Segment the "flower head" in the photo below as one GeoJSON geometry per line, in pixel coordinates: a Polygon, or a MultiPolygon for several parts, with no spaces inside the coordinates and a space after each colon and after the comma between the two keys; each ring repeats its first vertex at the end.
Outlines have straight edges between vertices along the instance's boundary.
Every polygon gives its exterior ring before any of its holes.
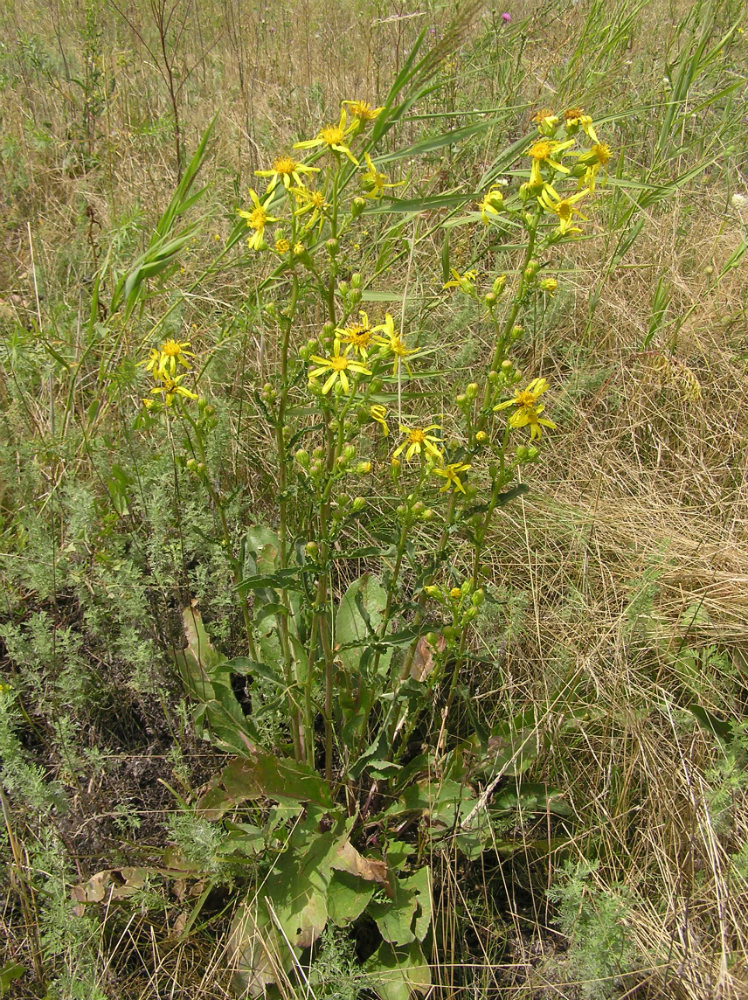
{"type": "Polygon", "coordinates": [[[465,493],[465,489],[460,478],[460,474],[465,472],[472,468],[470,464],[451,463],[441,467],[434,467],[432,471],[435,475],[445,478],[445,483],[439,492],[444,492],[453,487],[460,492],[465,493]]]}
{"type": "Polygon", "coordinates": [[[451,274],[453,275],[453,279],[444,283],[443,288],[445,290],[451,288],[458,288],[467,295],[475,295],[476,290],[477,272],[474,270],[468,270],[461,274],[455,269],[451,269],[451,274]]]}
{"type": "Polygon", "coordinates": [[[154,379],[160,380],[170,375],[175,376],[178,363],[188,369],[189,363],[184,359],[188,356],[195,357],[194,353],[185,349],[190,346],[190,342],[178,342],[172,339],[168,339],[161,344],[159,349],[151,349],[149,358],[138,363],[144,366],[146,371],[150,371],[154,379]]]}
{"type": "Polygon", "coordinates": [[[553,136],[560,122],[560,118],[549,108],[544,108],[533,114],[533,121],[538,127],[539,132],[544,136],[548,137],[553,136]]]}
{"type": "Polygon", "coordinates": [[[367,360],[370,345],[374,335],[366,312],[359,311],[360,322],[350,324],[343,328],[337,328],[336,332],[342,344],[348,345],[363,358],[367,360]]]}
{"type": "Polygon", "coordinates": [[[417,352],[413,349],[408,349],[400,333],[396,332],[391,314],[386,313],[384,323],[373,328],[374,332],[383,330],[384,336],[378,336],[374,337],[375,342],[385,348],[386,352],[394,355],[393,374],[397,371],[399,361],[403,361],[409,374],[413,374],[405,358],[417,352]]]}
{"type": "Polygon", "coordinates": [[[365,191],[364,197],[373,198],[380,198],[386,188],[396,188],[406,182],[387,183],[387,175],[377,170],[369,154],[365,151],[364,155],[367,167],[367,169],[361,176],[361,183],[365,191]]]}
{"type": "Polygon", "coordinates": [[[303,186],[302,175],[319,172],[320,168],[314,167],[298,162],[288,155],[275,159],[272,170],[256,170],[254,175],[264,178],[271,178],[265,192],[269,194],[273,192],[276,186],[280,183],[288,190],[292,182],[298,186],[303,186]]]}
{"type": "Polygon", "coordinates": [[[408,462],[416,455],[441,461],[442,453],[437,446],[439,439],[427,432],[440,428],[439,425],[432,424],[424,428],[410,428],[403,425],[399,425],[400,432],[405,435],[405,439],[393,453],[393,458],[397,458],[405,449],[405,457],[408,462]]]}
{"type": "Polygon", "coordinates": [[[605,178],[607,174],[607,165],[612,155],[610,147],[604,143],[595,143],[590,149],[582,153],[574,154],[578,156],[577,167],[574,172],[576,176],[580,167],[585,167],[580,183],[587,186],[592,193],[595,188],[596,174],[603,168],[605,178]]]}
{"type": "Polygon", "coordinates": [[[237,210],[238,215],[245,219],[248,227],[254,230],[254,234],[248,238],[249,249],[258,250],[262,248],[264,241],[264,229],[267,224],[279,221],[278,219],[269,215],[264,205],[260,200],[257,194],[253,189],[248,189],[254,207],[250,211],[242,210],[237,210]]]}
{"type": "Polygon", "coordinates": [[[343,154],[358,167],[358,162],[346,142],[346,137],[356,128],[356,122],[346,126],[347,117],[345,109],[342,108],[338,125],[329,124],[322,128],[315,138],[295,143],[293,149],[305,149],[323,146],[332,151],[343,154]]]}
{"type": "Polygon", "coordinates": [[[376,404],[369,407],[369,416],[382,427],[384,437],[388,436],[389,430],[386,421],[386,410],[384,406],[376,404]]]}
{"type": "Polygon", "coordinates": [[[598,138],[596,134],[591,116],[585,114],[584,109],[578,107],[574,107],[564,111],[565,126],[567,134],[574,135],[581,128],[583,131],[593,143],[598,143],[598,138]]]}
{"type": "Polygon", "coordinates": [[[335,382],[339,381],[345,394],[350,394],[351,386],[348,377],[348,373],[371,375],[371,371],[360,362],[350,359],[346,353],[340,354],[340,342],[337,338],[334,342],[333,354],[327,358],[317,355],[312,355],[309,360],[319,366],[308,373],[310,381],[330,371],[328,376],[322,388],[322,395],[327,394],[332,388],[335,382]]]}
{"type": "Polygon", "coordinates": [[[198,398],[198,395],[188,390],[180,384],[184,374],[171,377],[165,374],[162,377],[162,384],[152,389],[150,393],[163,395],[164,401],[166,406],[171,406],[175,398],[180,396],[189,399],[194,400],[198,398]]]}
{"type": "Polygon", "coordinates": [[[503,194],[499,185],[492,185],[481,201],[478,207],[484,224],[489,224],[491,216],[497,216],[504,206],[503,194]]]}
{"type": "Polygon", "coordinates": [[[574,206],[590,193],[587,188],[567,198],[562,198],[551,185],[545,185],[542,192],[538,197],[538,201],[543,209],[549,213],[555,213],[559,219],[559,225],[556,232],[561,235],[567,235],[571,233],[582,233],[579,227],[574,226],[574,214],[586,220],[586,217],[574,206]]]}
{"type": "Polygon", "coordinates": [[[368,102],[355,100],[343,100],[342,104],[348,106],[352,117],[360,123],[365,124],[376,119],[383,109],[383,105],[377,108],[372,108],[368,102]]]}
{"type": "Polygon", "coordinates": [[[306,229],[312,229],[319,218],[321,230],[326,212],[331,206],[327,201],[323,192],[309,189],[304,186],[299,187],[293,187],[289,189],[294,195],[298,206],[294,213],[297,217],[311,213],[305,221],[306,229]]]}
{"type": "Polygon", "coordinates": [[[544,378],[536,378],[530,382],[526,389],[517,391],[514,398],[504,402],[494,407],[494,411],[499,411],[512,406],[516,407],[515,411],[510,417],[508,422],[510,427],[518,429],[526,426],[530,426],[531,440],[540,437],[542,425],[555,430],[556,425],[551,421],[540,416],[544,409],[543,405],[537,405],[540,396],[548,390],[548,381],[544,378]]]}
{"type": "Polygon", "coordinates": [[[540,187],[544,183],[540,168],[543,163],[557,171],[569,174],[569,169],[554,157],[575,144],[573,139],[563,142],[547,139],[541,139],[534,143],[529,149],[527,153],[532,159],[531,171],[529,181],[530,187],[540,187]]]}

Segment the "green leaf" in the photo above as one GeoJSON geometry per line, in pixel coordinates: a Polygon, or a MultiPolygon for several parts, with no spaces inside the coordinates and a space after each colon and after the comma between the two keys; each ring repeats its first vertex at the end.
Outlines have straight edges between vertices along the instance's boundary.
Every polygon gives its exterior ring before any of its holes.
{"type": "Polygon", "coordinates": [[[197,803],[197,809],[212,819],[218,819],[227,811],[240,802],[265,798],[278,801],[312,802],[326,808],[332,805],[329,786],[313,769],[287,758],[279,758],[272,754],[263,754],[250,759],[238,758],[229,763],[212,782],[210,787],[197,803]]]}
{"type": "Polygon", "coordinates": [[[14,961],[10,960],[3,965],[0,969],[0,997],[5,996],[10,987],[12,982],[24,975],[26,971],[25,967],[14,961]]]}
{"type": "Polygon", "coordinates": [[[356,920],[364,911],[373,897],[376,887],[374,883],[365,881],[346,872],[334,871],[328,889],[327,899],[328,915],[336,926],[343,926],[356,920]]]}
{"type": "Polygon", "coordinates": [[[413,992],[424,993],[431,984],[430,968],[424,956],[419,942],[414,941],[406,948],[396,948],[385,941],[365,964],[364,969],[370,975],[371,984],[382,1000],[409,1000],[413,992]]]}
{"type": "MultiPolygon", "coordinates": [[[[372,643],[376,638],[376,634],[381,625],[386,604],[387,595],[378,578],[369,573],[365,573],[351,584],[341,600],[335,619],[335,640],[339,650],[338,654],[346,670],[353,672],[359,668],[363,647],[372,643]]],[[[387,654],[380,659],[385,661],[387,654]]]]}
{"type": "Polygon", "coordinates": [[[418,895],[416,891],[405,886],[402,880],[394,879],[394,887],[393,898],[370,904],[367,911],[375,921],[384,940],[396,946],[406,945],[416,940],[413,926],[418,908],[418,895]]]}

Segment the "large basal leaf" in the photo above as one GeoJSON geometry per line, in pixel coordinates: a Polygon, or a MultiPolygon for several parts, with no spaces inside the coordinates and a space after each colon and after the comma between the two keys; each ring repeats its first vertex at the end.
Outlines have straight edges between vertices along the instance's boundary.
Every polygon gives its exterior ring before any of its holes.
{"type": "MultiPolygon", "coordinates": [[[[349,672],[355,671],[359,668],[364,647],[373,641],[382,623],[384,610],[386,605],[386,592],[377,577],[369,573],[365,573],[351,584],[341,600],[335,619],[335,638],[339,658],[349,672]]],[[[380,666],[384,671],[388,668],[391,649],[380,656],[380,666]]]]}
{"type": "Polygon", "coordinates": [[[424,993],[431,984],[431,974],[419,942],[414,940],[407,948],[396,948],[385,941],[366,963],[364,968],[369,974],[368,985],[372,986],[382,1000],[409,1000],[413,992],[424,993]]]}
{"type": "Polygon", "coordinates": [[[305,765],[286,758],[278,758],[271,754],[262,754],[250,759],[237,758],[229,763],[212,782],[197,804],[197,809],[210,819],[218,820],[228,811],[241,802],[265,798],[277,801],[311,802],[326,808],[332,805],[329,787],[318,773],[305,765]]]}
{"type": "Polygon", "coordinates": [[[384,815],[394,817],[409,813],[419,813],[427,819],[431,828],[442,830],[454,827],[460,817],[468,812],[475,802],[474,790],[468,785],[449,779],[438,782],[424,779],[408,786],[396,801],[386,811],[384,815]]]}

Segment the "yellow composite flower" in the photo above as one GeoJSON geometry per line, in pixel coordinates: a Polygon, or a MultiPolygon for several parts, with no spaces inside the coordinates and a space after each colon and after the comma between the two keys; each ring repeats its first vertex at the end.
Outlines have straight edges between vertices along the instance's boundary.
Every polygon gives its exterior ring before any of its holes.
{"type": "Polygon", "coordinates": [[[512,406],[520,408],[529,406],[534,407],[541,395],[547,391],[549,387],[547,380],[544,378],[534,378],[524,390],[518,390],[515,394],[514,398],[494,406],[494,413],[512,406]]]}
{"type": "Polygon", "coordinates": [[[393,183],[387,182],[387,175],[377,170],[369,154],[365,151],[364,156],[367,165],[367,169],[361,176],[361,184],[365,190],[364,197],[373,198],[381,198],[385,189],[391,189],[403,185],[405,181],[393,183]]]}
{"type": "Polygon", "coordinates": [[[443,284],[443,290],[451,288],[458,288],[468,295],[473,295],[476,289],[477,271],[473,270],[466,270],[462,275],[455,269],[450,269],[453,279],[443,284]]]}
{"type": "Polygon", "coordinates": [[[503,194],[499,185],[492,185],[479,203],[478,208],[482,220],[486,225],[490,223],[491,216],[497,216],[504,206],[503,194]]]}
{"type": "Polygon", "coordinates": [[[559,219],[558,234],[565,235],[572,233],[581,233],[581,229],[574,225],[574,214],[583,219],[588,219],[574,206],[590,193],[589,189],[585,189],[563,199],[551,185],[546,184],[542,192],[538,197],[538,202],[547,213],[555,213],[559,219]]]}
{"type": "Polygon", "coordinates": [[[343,328],[336,328],[336,332],[342,344],[348,345],[364,359],[368,359],[368,350],[371,344],[374,334],[366,312],[360,310],[359,315],[360,319],[359,323],[351,323],[343,328]]]}
{"type": "Polygon", "coordinates": [[[282,183],[285,188],[289,189],[292,181],[296,186],[303,186],[304,182],[301,175],[320,172],[320,168],[314,167],[298,162],[290,156],[284,156],[275,159],[272,170],[256,170],[254,175],[264,178],[270,178],[266,191],[267,195],[272,193],[278,184],[282,183]]]}
{"type": "Polygon", "coordinates": [[[594,192],[596,176],[601,168],[607,176],[607,165],[612,155],[610,147],[604,143],[595,143],[590,149],[583,153],[573,154],[578,156],[577,165],[586,167],[580,183],[588,187],[590,192],[594,192]]]}
{"type": "Polygon", "coordinates": [[[554,113],[552,109],[544,108],[537,111],[533,117],[534,124],[537,124],[539,132],[543,135],[548,137],[553,136],[560,122],[559,116],[554,113]]]}
{"type": "Polygon", "coordinates": [[[370,375],[371,371],[360,362],[350,359],[346,353],[340,354],[341,343],[337,338],[334,342],[333,354],[327,358],[317,355],[312,355],[309,360],[320,367],[309,372],[309,380],[314,379],[328,372],[330,373],[322,388],[322,395],[327,394],[332,388],[336,381],[339,381],[345,394],[349,394],[351,389],[348,373],[370,375]]]}
{"type": "Polygon", "coordinates": [[[342,104],[348,106],[350,112],[352,117],[361,123],[365,124],[376,119],[383,109],[383,105],[377,108],[372,108],[368,102],[355,100],[343,100],[342,104]]]}
{"type": "Polygon", "coordinates": [[[541,425],[551,429],[556,429],[556,424],[552,421],[540,416],[544,409],[542,405],[538,407],[527,406],[516,411],[509,419],[509,425],[514,428],[530,427],[530,439],[531,441],[541,436],[541,425]]]}
{"type": "Polygon", "coordinates": [[[305,140],[294,144],[293,149],[309,149],[319,146],[325,146],[329,150],[343,154],[358,167],[358,162],[346,142],[346,138],[356,127],[355,121],[350,125],[346,125],[347,117],[345,109],[342,108],[338,125],[328,124],[320,130],[316,137],[310,140],[305,140]]]}
{"type": "Polygon", "coordinates": [[[174,376],[177,370],[177,363],[188,369],[189,364],[184,358],[189,357],[195,357],[194,353],[185,349],[190,346],[190,342],[178,342],[172,339],[168,339],[161,344],[159,349],[151,349],[149,358],[145,361],[138,363],[144,366],[146,371],[150,371],[154,379],[159,380],[169,375],[174,376]]]}
{"type": "Polygon", "coordinates": [[[436,475],[444,478],[446,481],[440,492],[444,492],[453,487],[460,492],[465,493],[465,489],[460,478],[460,474],[465,472],[472,468],[470,464],[451,463],[441,467],[434,467],[432,471],[436,475]]]}
{"type": "Polygon", "coordinates": [[[264,229],[267,224],[279,221],[278,219],[269,215],[254,189],[248,189],[254,207],[250,211],[242,210],[237,210],[238,215],[246,220],[247,227],[255,231],[253,235],[248,238],[248,246],[254,250],[261,250],[264,240],[264,229]]]}
{"type": "Polygon", "coordinates": [[[554,157],[575,144],[573,139],[563,142],[547,139],[541,139],[533,144],[527,152],[532,161],[529,183],[531,187],[542,186],[543,180],[540,168],[543,163],[555,170],[568,174],[570,170],[554,157]]]}
{"type": "Polygon", "coordinates": [[[508,422],[510,427],[518,429],[526,426],[530,426],[531,440],[540,437],[542,425],[555,430],[556,425],[551,421],[540,416],[544,409],[543,405],[537,405],[540,396],[548,390],[548,381],[544,378],[537,378],[532,380],[524,390],[517,391],[514,398],[497,405],[493,408],[495,412],[515,405],[516,410],[510,417],[508,422]]]}
{"type": "Polygon", "coordinates": [[[175,398],[179,396],[194,400],[198,398],[197,394],[190,391],[180,384],[185,375],[183,374],[172,377],[164,374],[162,384],[152,389],[150,393],[163,395],[166,406],[171,406],[175,398]]]}
{"type": "Polygon", "coordinates": [[[406,358],[417,352],[413,349],[408,349],[400,333],[396,332],[391,314],[386,313],[384,323],[373,328],[374,332],[383,330],[384,336],[375,336],[374,341],[385,348],[395,359],[393,365],[393,375],[397,373],[398,364],[401,360],[405,364],[406,370],[413,375],[406,358]]]}
{"type": "Polygon", "coordinates": [[[423,428],[411,428],[399,424],[399,429],[402,434],[406,435],[405,439],[393,453],[394,460],[405,450],[405,458],[408,462],[416,455],[441,461],[443,455],[437,445],[439,438],[429,434],[431,430],[440,429],[439,425],[433,424],[423,428]]]}
{"type": "Polygon", "coordinates": [[[577,107],[568,109],[564,112],[565,126],[568,135],[574,135],[581,128],[583,131],[593,143],[598,143],[599,141],[594,128],[593,121],[590,115],[585,114],[584,109],[577,107]]]}
{"type": "Polygon", "coordinates": [[[282,254],[288,253],[291,249],[291,243],[285,236],[277,236],[275,241],[274,248],[277,253],[282,254]]]}
{"type": "Polygon", "coordinates": [[[319,219],[321,230],[326,212],[331,206],[326,200],[323,192],[309,189],[303,186],[288,189],[294,194],[298,206],[294,213],[297,217],[311,213],[305,221],[305,228],[312,229],[319,219]]]}
{"type": "Polygon", "coordinates": [[[386,421],[386,408],[378,403],[369,407],[369,416],[382,427],[383,435],[387,438],[389,431],[386,421]]]}

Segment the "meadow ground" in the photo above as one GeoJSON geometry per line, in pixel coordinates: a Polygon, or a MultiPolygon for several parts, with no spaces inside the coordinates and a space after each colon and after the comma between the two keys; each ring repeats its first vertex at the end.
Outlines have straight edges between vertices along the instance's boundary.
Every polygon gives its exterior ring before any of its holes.
{"type": "Polygon", "coordinates": [[[745,253],[748,248],[748,19],[741,1],[576,0],[403,6],[378,0],[263,2],[162,0],[7,0],[0,15],[0,428],[0,795],[3,809],[0,997],[93,1000],[235,996],[239,991],[406,1000],[410,991],[529,998],[741,999],[748,995],[748,337],[745,253]],[[372,141],[369,186],[339,232],[337,212],[363,170],[321,143],[292,154],[335,173],[333,202],[267,227],[268,246],[248,247],[242,210],[281,210],[255,174],[338,118],[343,100],[385,109],[342,143],[372,141]],[[573,218],[581,232],[526,248],[551,211],[519,196],[547,109],[551,142],[589,139],[565,112],[582,107],[610,153],[573,218]],[[339,867],[318,855],[323,888],[304,866],[290,873],[311,899],[292,961],[260,955],[235,915],[285,897],[284,864],[297,853],[305,865],[339,819],[365,900],[340,918],[339,867]],[[393,315],[415,356],[358,359],[379,368],[348,458],[346,392],[320,389],[335,370],[332,325],[354,322],[361,307],[381,326],[393,315]],[[502,439],[479,404],[509,384],[489,375],[501,341],[525,381],[548,379],[542,436],[530,441],[520,420],[502,439]],[[261,746],[294,765],[243,798],[213,778],[231,757],[261,746]],[[331,619],[342,635],[344,595],[380,573],[386,602],[358,596],[346,622],[380,637],[368,661],[353,642],[326,649],[331,619]],[[426,453],[392,467],[402,425],[434,426],[440,492],[426,453]],[[372,661],[373,693],[348,759],[347,735],[372,661]],[[444,454],[474,492],[459,521],[460,490],[443,472],[444,454]],[[474,840],[460,805],[465,796],[487,816],[474,840]],[[505,467],[530,490],[496,502],[505,467]],[[279,554],[270,557],[259,523],[279,531],[279,554]],[[477,207],[492,189],[497,207],[483,223],[477,207]],[[316,433],[326,420],[320,456],[303,436],[316,433]],[[209,712],[221,703],[231,727],[209,712]]]}

